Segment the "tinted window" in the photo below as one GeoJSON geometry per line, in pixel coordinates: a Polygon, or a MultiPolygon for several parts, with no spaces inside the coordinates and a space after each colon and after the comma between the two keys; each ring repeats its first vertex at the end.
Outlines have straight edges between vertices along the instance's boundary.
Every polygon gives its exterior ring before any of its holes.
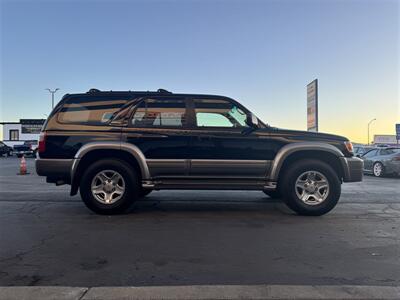
{"type": "Polygon", "coordinates": [[[186,109],[184,100],[172,99],[147,99],[139,104],[133,116],[131,124],[136,127],[180,127],[184,126],[186,120],[185,119],[186,109]]]}
{"type": "Polygon", "coordinates": [[[74,99],[67,100],[59,112],[58,117],[59,122],[66,123],[75,123],[93,125],[99,125],[104,124],[110,121],[111,116],[121,108],[128,100],[110,99],[106,99],[102,100],[90,98],[85,99],[83,98],[72,98],[74,99]]]}
{"type": "Polygon", "coordinates": [[[194,106],[196,119],[196,123],[198,127],[228,127],[226,128],[249,127],[246,123],[246,113],[238,107],[235,104],[225,100],[213,99],[205,99],[203,100],[194,100],[194,106]]]}
{"type": "Polygon", "coordinates": [[[400,149],[382,149],[380,155],[389,155],[397,153],[400,153],[400,149]]]}
{"type": "Polygon", "coordinates": [[[378,151],[379,150],[372,150],[370,151],[365,154],[364,153],[364,157],[371,157],[376,155],[378,151]]]}

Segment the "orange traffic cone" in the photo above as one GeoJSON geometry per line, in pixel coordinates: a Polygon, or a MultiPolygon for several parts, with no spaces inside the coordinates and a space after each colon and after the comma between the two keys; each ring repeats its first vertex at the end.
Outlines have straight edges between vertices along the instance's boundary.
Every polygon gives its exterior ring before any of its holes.
{"type": "Polygon", "coordinates": [[[23,155],[20,162],[20,171],[18,175],[25,175],[27,174],[27,170],[26,161],[24,155],[23,155]]]}

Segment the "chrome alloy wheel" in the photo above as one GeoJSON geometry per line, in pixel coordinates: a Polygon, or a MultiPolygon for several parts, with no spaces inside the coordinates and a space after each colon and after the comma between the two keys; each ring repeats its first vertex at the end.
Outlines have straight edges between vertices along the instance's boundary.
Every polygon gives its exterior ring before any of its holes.
{"type": "Polygon", "coordinates": [[[91,186],[91,191],[94,198],[98,201],[104,204],[112,204],[121,199],[125,191],[125,182],[122,176],[117,172],[113,170],[104,170],[96,174],[92,181],[91,186]]]}
{"type": "Polygon", "coordinates": [[[379,163],[375,163],[373,167],[373,170],[374,176],[379,177],[381,176],[383,171],[383,167],[381,163],[377,162],[379,163]]]}
{"type": "Polygon", "coordinates": [[[299,176],[296,181],[295,186],[296,193],[299,199],[303,202],[308,205],[317,205],[323,202],[328,197],[329,193],[329,183],[326,177],[321,173],[317,171],[306,171],[299,176]]]}

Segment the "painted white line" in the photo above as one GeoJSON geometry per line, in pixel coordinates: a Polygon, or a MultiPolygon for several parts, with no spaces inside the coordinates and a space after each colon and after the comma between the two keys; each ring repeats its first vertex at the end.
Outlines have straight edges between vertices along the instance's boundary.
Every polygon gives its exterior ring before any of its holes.
{"type": "Polygon", "coordinates": [[[209,300],[211,299],[220,300],[233,299],[231,300],[246,299],[266,300],[270,299],[281,300],[285,299],[298,300],[318,300],[316,299],[331,300],[373,300],[377,299],[384,300],[400,299],[400,287],[386,286],[356,286],[352,285],[330,286],[275,285],[193,285],[191,286],[163,286],[141,287],[96,287],[92,288],[72,287],[0,287],[0,300],[11,300],[38,299],[45,300],[49,299],[84,300],[118,300],[127,299],[134,300],[138,299],[143,300],[184,300],[209,300]]]}

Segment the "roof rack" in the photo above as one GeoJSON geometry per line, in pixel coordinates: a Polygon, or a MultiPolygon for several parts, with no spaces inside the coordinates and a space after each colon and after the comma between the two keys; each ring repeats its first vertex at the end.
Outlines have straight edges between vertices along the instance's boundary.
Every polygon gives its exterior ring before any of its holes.
{"type": "Polygon", "coordinates": [[[97,93],[101,91],[98,89],[92,88],[86,93],[97,93]]]}
{"type": "Polygon", "coordinates": [[[171,94],[173,93],[167,90],[163,89],[161,89],[161,88],[157,90],[158,93],[162,93],[171,94]]]}

